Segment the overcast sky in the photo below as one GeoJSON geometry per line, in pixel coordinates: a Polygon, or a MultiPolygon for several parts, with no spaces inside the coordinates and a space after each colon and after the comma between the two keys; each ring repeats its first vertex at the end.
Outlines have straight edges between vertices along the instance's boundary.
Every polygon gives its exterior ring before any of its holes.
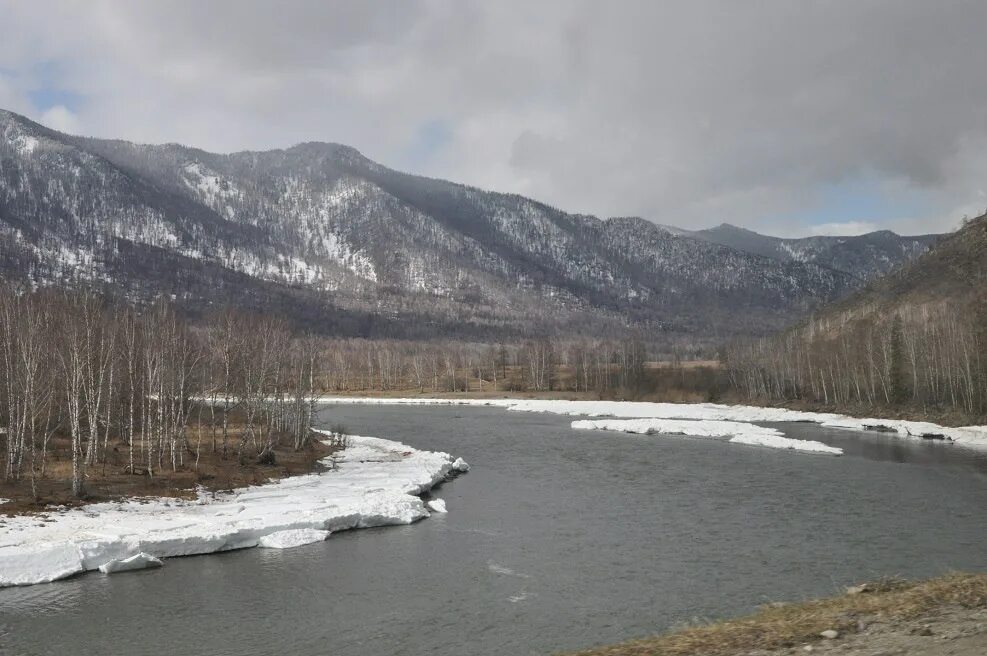
{"type": "Polygon", "coordinates": [[[661,2],[435,1],[366,2],[128,1],[61,2],[0,0],[0,105],[67,132],[148,142],[179,142],[216,151],[275,148],[313,140],[342,142],[391,167],[530,196],[568,210],[605,216],[638,215],[660,223],[699,228],[727,222],[778,235],[853,233],[886,228],[909,233],[944,231],[987,207],[987,2],[907,0],[661,2]]]}

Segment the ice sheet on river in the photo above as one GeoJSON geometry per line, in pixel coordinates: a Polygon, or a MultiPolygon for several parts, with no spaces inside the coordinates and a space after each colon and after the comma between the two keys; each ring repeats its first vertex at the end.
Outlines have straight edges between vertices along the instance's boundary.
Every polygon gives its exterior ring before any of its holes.
{"type": "Polygon", "coordinates": [[[350,436],[350,445],[336,456],[336,470],[294,477],[225,494],[200,493],[197,501],[157,498],[97,504],[32,516],[0,517],[0,587],[49,582],[143,553],[158,558],[199,554],[257,546],[262,537],[281,532],[308,529],[327,531],[410,523],[430,515],[418,496],[446,478],[452,471],[465,471],[469,466],[445,453],[421,451],[400,443],[372,437],[350,436]]]}
{"type": "Polygon", "coordinates": [[[869,418],[854,418],[837,414],[800,411],[781,408],[705,403],[693,404],[613,401],[579,401],[524,399],[441,399],[417,398],[324,397],[321,401],[331,403],[396,405],[469,405],[502,407],[512,411],[536,412],[595,417],[671,419],[711,420],[756,423],[789,422],[811,422],[827,427],[863,431],[882,431],[908,438],[948,440],[969,447],[987,449],[987,426],[945,427],[926,422],[869,418]]]}
{"type": "Polygon", "coordinates": [[[750,423],[718,420],[686,420],[644,418],[634,419],[577,420],[571,423],[573,429],[603,430],[652,435],[661,434],[716,438],[728,438],[730,443],[749,445],[833,455],[842,455],[842,449],[826,445],[821,442],[787,438],[777,429],[758,426],[750,423]]]}

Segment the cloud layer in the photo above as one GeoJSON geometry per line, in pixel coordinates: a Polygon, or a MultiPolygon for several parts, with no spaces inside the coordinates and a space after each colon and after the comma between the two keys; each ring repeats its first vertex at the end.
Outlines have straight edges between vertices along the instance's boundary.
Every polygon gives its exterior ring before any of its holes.
{"type": "Polygon", "coordinates": [[[838,224],[923,232],[946,229],[987,206],[982,190],[987,168],[987,42],[982,35],[987,9],[984,2],[905,0],[718,2],[464,2],[417,0],[386,2],[24,2],[0,0],[5,25],[0,43],[0,105],[32,116],[58,129],[149,142],[177,141],[219,151],[281,147],[309,139],[347,143],[384,164],[495,189],[529,195],[569,210],[603,215],[637,215],[693,229],[726,221],[778,234],[826,233],[838,224]]]}

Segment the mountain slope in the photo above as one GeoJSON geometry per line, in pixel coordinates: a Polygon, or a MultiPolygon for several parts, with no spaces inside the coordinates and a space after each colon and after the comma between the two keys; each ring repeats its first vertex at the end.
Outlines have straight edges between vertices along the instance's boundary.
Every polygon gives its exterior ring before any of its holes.
{"type": "Polygon", "coordinates": [[[372,162],[350,147],[310,142],[282,150],[216,154],[173,144],[154,146],[68,136],[0,110],[0,269],[8,279],[28,279],[34,284],[100,284],[139,301],[169,294],[193,313],[232,303],[258,311],[276,311],[315,330],[358,335],[421,337],[448,335],[481,339],[556,332],[596,335],[638,326],[701,341],[737,334],[761,334],[857,287],[858,275],[824,263],[767,257],[670,231],[638,218],[608,219],[566,213],[530,199],[397,172],[372,162]]]}
{"type": "Polygon", "coordinates": [[[873,281],[862,290],[841,301],[824,307],[807,319],[769,339],[735,343],[727,350],[726,359],[731,381],[750,398],[794,399],[867,414],[905,412],[922,418],[942,416],[961,423],[983,424],[987,417],[987,214],[967,222],[960,230],[941,239],[930,251],[898,270],[873,281]]]}
{"type": "Polygon", "coordinates": [[[850,237],[821,236],[789,239],[767,236],[725,223],[713,228],[685,233],[696,238],[783,261],[811,262],[843,271],[865,280],[890,271],[903,262],[910,261],[927,250],[938,239],[938,235],[901,236],[889,231],[879,231],[850,237]]]}
{"type": "Polygon", "coordinates": [[[947,304],[974,313],[982,310],[987,298],[987,214],[967,221],[957,232],[942,237],[930,250],[903,267],[872,281],[859,291],[842,300],[820,310],[819,317],[834,317],[842,315],[858,317],[874,313],[889,315],[908,309],[947,304]]]}

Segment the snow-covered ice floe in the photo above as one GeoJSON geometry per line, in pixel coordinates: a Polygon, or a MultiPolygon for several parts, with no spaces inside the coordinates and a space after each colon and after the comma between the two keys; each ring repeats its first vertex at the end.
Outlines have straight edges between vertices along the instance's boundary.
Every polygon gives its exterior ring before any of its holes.
{"type": "Polygon", "coordinates": [[[302,529],[295,529],[280,531],[261,537],[258,541],[258,546],[263,548],[284,549],[296,547],[323,541],[327,539],[331,533],[330,531],[317,529],[306,528],[302,529]]]}
{"type": "Polygon", "coordinates": [[[288,547],[317,535],[306,531],[333,532],[348,529],[413,523],[430,515],[420,496],[453,473],[467,471],[468,464],[445,453],[421,451],[397,442],[371,437],[349,436],[349,447],[335,455],[335,470],[299,476],[223,494],[200,493],[197,501],[157,498],[104,503],[50,512],[42,516],[24,515],[4,518],[0,524],[0,586],[27,585],[52,581],[105,566],[112,568],[142,554],[156,558],[192,555],[258,546],[262,539],[288,547]]]}
{"type": "Polygon", "coordinates": [[[832,413],[821,413],[766,407],[706,403],[694,404],[612,401],[583,401],[520,399],[443,399],[409,398],[333,397],[321,397],[319,401],[327,403],[397,405],[456,405],[501,407],[511,411],[544,412],[565,415],[596,417],[709,420],[757,423],[792,422],[816,423],[826,427],[862,431],[878,431],[892,433],[904,438],[935,439],[947,440],[966,447],[987,449],[987,426],[945,427],[926,422],[869,418],[855,418],[832,413]]]}
{"type": "Polygon", "coordinates": [[[434,512],[439,513],[447,513],[447,508],[444,499],[434,498],[426,502],[428,509],[434,512]]]}
{"type": "Polygon", "coordinates": [[[99,566],[99,571],[105,574],[116,573],[158,567],[162,567],[162,561],[158,558],[143,552],[141,552],[127,558],[112,560],[99,566]]]}
{"type": "Polygon", "coordinates": [[[788,438],[779,430],[743,422],[712,420],[673,420],[653,419],[628,419],[578,420],[571,423],[573,429],[603,430],[652,435],[659,434],[715,438],[728,438],[730,443],[785,449],[832,455],[842,455],[842,449],[826,445],[821,442],[788,438]]]}

